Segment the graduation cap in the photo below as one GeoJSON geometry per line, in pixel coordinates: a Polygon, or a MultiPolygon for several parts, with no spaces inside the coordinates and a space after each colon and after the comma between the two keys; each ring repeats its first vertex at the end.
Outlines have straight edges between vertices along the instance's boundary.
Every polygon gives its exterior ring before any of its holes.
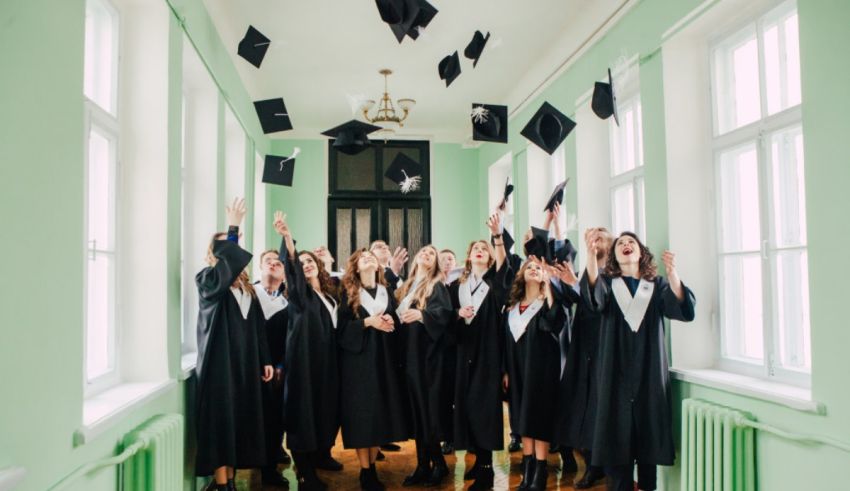
{"type": "Polygon", "coordinates": [[[282,98],[272,99],[253,102],[263,130],[265,134],[289,130],[293,128],[290,118],[282,98]]]}
{"type": "Polygon", "coordinates": [[[274,184],[284,186],[292,186],[294,174],[295,158],[300,151],[297,146],[290,157],[271,155],[266,155],[265,160],[262,182],[270,184],[274,184]]]}
{"type": "Polygon", "coordinates": [[[507,106],[473,103],[472,106],[471,118],[473,129],[473,140],[490,142],[507,143],[508,137],[508,110],[507,106]]]}
{"type": "Polygon", "coordinates": [[[425,29],[438,12],[438,10],[425,0],[418,0],[418,5],[419,9],[412,26],[406,34],[414,40],[418,39],[421,29],[425,29]]]}
{"type": "Polygon", "coordinates": [[[249,25],[248,30],[238,46],[237,54],[259,69],[270,44],[271,40],[261,33],[254,27],[249,25]]]}
{"type": "MultiPolygon", "coordinates": [[[[506,253],[506,254],[510,255],[511,248],[514,246],[515,242],[513,238],[510,234],[507,229],[502,229],[502,236],[506,253]]],[[[495,248],[495,239],[491,236],[491,245],[495,248]]]]}
{"type": "Polygon", "coordinates": [[[368,134],[381,129],[381,127],[373,125],[356,120],[351,120],[347,122],[321,133],[335,139],[333,146],[339,151],[348,155],[355,155],[363,150],[371,144],[368,138],[368,134]]]}
{"type": "Polygon", "coordinates": [[[547,262],[551,263],[553,259],[549,238],[549,234],[548,230],[535,227],[531,227],[532,233],[532,238],[524,244],[525,253],[527,257],[534,256],[547,262]]]}
{"type": "Polygon", "coordinates": [[[550,240],[551,246],[552,251],[553,249],[553,257],[555,261],[562,262],[567,262],[574,263],[577,252],[573,245],[569,240],[565,240],[563,246],[555,251],[554,244],[554,239],[550,240]]]}
{"type": "Polygon", "coordinates": [[[476,67],[485,46],[490,37],[489,31],[485,36],[477,29],[472,39],[466,47],[464,51],[464,56],[469,59],[473,60],[473,67],[476,67]]]}
{"type": "Polygon", "coordinates": [[[563,202],[565,185],[569,182],[569,177],[566,180],[556,185],[543,211],[553,211],[556,203],[560,204],[563,202]]]}
{"type": "Polygon", "coordinates": [[[404,15],[404,0],[376,0],[376,5],[380,14],[382,21],[390,25],[402,23],[404,15]]]}
{"type": "Polygon", "coordinates": [[[458,53],[456,50],[452,55],[448,55],[441,60],[438,67],[440,78],[446,81],[446,88],[460,75],[461,71],[458,53]]]}
{"type": "Polygon", "coordinates": [[[608,70],[608,82],[595,82],[591,105],[593,112],[600,118],[604,120],[613,115],[617,126],[619,124],[616,99],[610,67],[608,70]]]}
{"type": "Polygon", "coordinates": [[[398,42],[402,42],[405,36],[409,36],[413,41],[419,37],[419,29],[426,27],[439,11],[425,0],[376,0],[377,7],[382,20],[389,25],[398,42]]]}
{"type": "Polygon", "coordinates": [[[399,185],[402,193],[406,193],[418,190],[423,170],[423,166],[403,153],[399,153],[385,172],[384,176],[399,185]]]}
{"type": "Polygon", "coordinates": [[[499,209],[504,209],[505,206],[510,195],[514,191],[514,186],[509,182],[510,178],[507,178],[506,181],[503,193],[503,197],[498,204],[496,208],[499,209]]]}
{"type": "Polygon", "coordinates": [[[575,127],[576,123],[547,102],[544,102],[521,132],[522,135],[551,155],[560,145],[567,136],[575,127]]]}

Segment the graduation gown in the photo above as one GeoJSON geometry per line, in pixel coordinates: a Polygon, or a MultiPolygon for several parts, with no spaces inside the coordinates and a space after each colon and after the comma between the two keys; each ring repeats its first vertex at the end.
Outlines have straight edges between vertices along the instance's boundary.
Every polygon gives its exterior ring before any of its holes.
{"type": "MultiPolygon", "coordinates": [[[[254,283],[265,320],[265,330],[271,365],[276,368],[282,368],[284,358],[286,334],[288,323],[288,302],[284,296],[285,284],[281,284],[277,297],[272,297],[265,293],[262,285],[259,281],[254,283]]],[[[264,416],[266,432],[267,464],[272,465],[276,463],[282,454],[281,447],[283,435],[283,385],[271,382],[263,385],[264,416]]]]}
{"type": "Polygon", "coordinates": [[[296,452],[305,452],[328,449],[333,446],[339,426],[339,372],[337,356],[337,335],[332,315],[320,297],[307,282],[299,259],[290,260],[284,244],[280,256],[284,266],[289,294],[288,314],[289,318],[284,359],[284,417],[287,447],[296,452]]]}
{"type": "MultiPolygon", "coordinates": [[[[426,307],[422,312],[423,319],[412,323],[400,324],[399,329],[401,338],[405,378],[408,392],[411,430],[413,436],[416,440],[429,444],[439,443],[444,432],[441,423],[441,411],[444,406],[442,401],[444,376],[446,340],[446,332],[454,314],[448,292],[445,286],[438,282],[427,300],[426,307]]],[[[419,308],[415,300],[409,308],[419,308]]]]}
{"type": "MultiPolygon", "coordinates": [[[[401,381],[403,374],[398,368],[399,330],[389,333],[369,327],[364,329],[364,319],[372,315],[362,303],[357,310],[357,315],[351,310],[345,293],[341,300],[338,335],[340,350],[340,386],[342,439],[345,448],[366,448],[407,439],[409,433],[407,427],[407,395],[401,381]]],[[[386,298],[386,306],[381,310],[394,316],[396,304],[388,288],[382,286],[377,289],[362,291],[374,299],[386,298]],[[382,287],[384,293],[379,293],[382,287]]],[[[396,317],[396,327],[400,323],[396,317]]],[[[375,309],[374,314],[382,313],[375,309]]]]}
{"type": "Polygon", "coordinates": [[[198,382],[196,403],[198,450],[196,461],[196,475],[211,475],[215,469],[222,466],[249,468],[264,465],[266,461],[262,391],[263,366],[270,364],[262,311],[256,298],[252,298],[246,319],[230,286],[253,257],[234,242],[223,240],[214,242],[212,253],[218,259],[215,266],[205,268],[196,275],[196,283],[199,293],[199,313],[197,327],[198,357],[196,372],[198,382]]]}
{"type": "MultiPolygon", "coordinates": [[[[521,436],[551,442],[555,434],[555,426],[557,414],[557,392],[560,376],[560,348],[558,335],[563,323],[563,311],[557,299],[555,305],[549,308],[544,300],[540,308],[529,321],[523,333],[516,334],[512,332],[510,324],[510,312],[506,312],[503,322],[506,340],[506,364],[509,377],[509,396],[511,430],[521,436]]],[[[518,315],[518,306],[513,306],[518,315]]]]}
{"type": "Polygon", "coordinates": [[[594,287],[590,288],[586,276],[581,279],[581,292],[586,304],[601,315],[598,359],[598,390],[596,420],[592,450],[592,464],[600,466],[630,465],[636,460],[641,464],[670,465],[674,464],[674,444],[672,434],[672,410],[665,336],[664,317],[681,321],[693,321],[695,300],[693,293],[683,285],[685,297],[681,303],[672,292],[666,279],[660,276],[647,283],[641,282],[638,293],[654,284],[648,306],[636,333],[631,329],[612,291],[612,278],[600,274],[594,287]]]}
{"type": "MultiPolygon", "coordinates": [[[[453,325],[457,341],[456,382],[454,396],[454,444],[456,449],[478,448],[493,451],[503,449],[503,403],[502,376],[504,372],[505,346],[505,332],[503,328],[502,310],[507,298],[511,281],[511,271],[507,260],[497,272],[494,265],[487,271],[482,280],[488,289],[476,311],[476,315],[468,325],[463,318],[457,318],[453,325]]],[[[460,289],[464,286],[458,281],[450,286],[449,290],[454,309],[461,309],[460,289]]]]}

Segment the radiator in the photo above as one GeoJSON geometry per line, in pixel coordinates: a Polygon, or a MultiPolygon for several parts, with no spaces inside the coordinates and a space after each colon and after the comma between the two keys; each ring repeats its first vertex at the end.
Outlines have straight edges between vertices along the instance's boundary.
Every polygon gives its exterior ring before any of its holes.
{"type": "Polygon", "coordinates": [[[681,490],[686,491],[756,491],[754,435],[750,417],[742,412],[694,399],[684,399],[682,405],[681,490]]]}
{"type": "Polygon", "coordinates": [[[183,416],[178,414],[157,415],[143,424],[124,437],[123,446],[125,450],[132,447],[139,449],[121,465],[121,482],[125,491],[180,491],[183,486],[184,462],[184,443],[183,416]]]}

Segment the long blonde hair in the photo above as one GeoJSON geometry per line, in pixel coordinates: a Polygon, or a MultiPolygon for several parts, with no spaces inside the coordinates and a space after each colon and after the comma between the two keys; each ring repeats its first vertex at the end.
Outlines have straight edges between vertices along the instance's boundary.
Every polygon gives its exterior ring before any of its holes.
{"type": "Polygon", "coordinates": [[[353,312],[356,318],[360,318],[359,309],[361,304],[360,299],[360,290],[362,284],[357,266],[360,259],[364,254],[369,254],[374,257],[378,263],[375,274],[375,279],[376,285],[381,285],[386,286],[386,282],[384,276],[384,271],[376,257],[369,251],[364,248],[355,251],[348,259],[343,278],[341,283],[347,297],[347,303],[353,312]]]}
{"type": "Polygon", "coordinates": [[[470,243],[467,250],[464,269],[459,278],[459,283],[465,283],[471,274],[472,270],[471,254],[474,246],[479,243],[485,244],[488,252],[488,259],[487,268],[492,267],[495,262],[495,252],[491,244],[485,240],[477,240],[470,243]]]}
{"type": "MultiPolygon", "coordinates": [[[[256,298],[256,293],[247,272],[244,268],[239,274],[233,283],[232,286],[240,289],[245,292],[249,293],[252,297],[256,298]]],[[[218,232],[213,235],[209,244],[207,254],[207,262],[212,266],[216,265],[217,259],[213,254],[213,249],[214,243],[222,237],[226,240],[227,234],[223,232],[218,232]]]]}
{"type": "Polygon", "coordinates": [[[396,297],[400,302],[407,296],[418,274],[419,264],[416,260],[420,253],[427,248],[433,249],[435,256],[434,265],[424,282],[420,283],[414,293],[414,300],[417,306],[420,310],[425,309],[427,304],[427,300],[433,292],[435,285],[443,280],[438,263],[438,250],[431,244],[423,246],[414,257],[414,263],[408,278],[396,292],[396,297]]]}

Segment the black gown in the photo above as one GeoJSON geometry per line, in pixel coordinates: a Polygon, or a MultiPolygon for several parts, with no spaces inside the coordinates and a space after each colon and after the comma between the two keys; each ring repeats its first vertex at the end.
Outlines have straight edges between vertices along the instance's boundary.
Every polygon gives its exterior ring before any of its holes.
{"type": "MultiPolygon", "coordinates": [[[[469,325],[460,317],[453,324],[457,341],[456,383],[454,397],[454,444],[456,449],[478,448],[493,451],[502,449],[504,444],[503,429],[503,402],[502,379],[505,368],[505,331],[503,327],[503,312],[512,278],[510,266],[506,261],[498,271],[492,266],[482,279],[490,288],[469,325]]],[[[460,283],[456,280],[449,289],[454,309],[460,309],[459,291],[460,283]]]]}
{"type": "Polygon", "coordinates": [[[557,392],[560,376],[560,347],[558,335],[563,323],[563,310],[558,302],[551,308],[544,304],[529,322],[525,331],[518,340],[514,338],[509,325],[509,311],[505,313],[503,323],[506,339],[506,364],[509,377],[509,397],[511,424],[512,431],[521,436],[551,442],[555,434],[555,427],[557,412],[557,392]]]}
{"type": "Polygon", "coordinates": [[[596,421],[592,449],[592,464],[599,466],[614,466],[631,465],[636,459],[640,464],[669,465],[674,464],[674,445],[672,433],[672,409],[665,336],[664,317],[681,321],[690,321],[694,319],[695,296],[683,283],[686,298],[680,303],[673,293],[666,279],[659,276],[654,279],[654,291],[642,322],[637,332],[631,330],[611,290],[611,278],[600,274],[592,290],[584,276],[581,281],[581,293],[586,304],[602,316],[599,341],[598,362],[598,390],[596,421]]]}
{"type": "MultiPolygon", "coordinates": [[[[264,402],[264,414],[266,433],[267,465],[275,465],[282,455],[283,423],[283,389],[282,384],[271,383],[264,384],[263,398],[264,402]]],[[[282,368],[284,358],[286,342],[286,334],[288,326],[288,309],[284,308],[266,318],[265,327],[267,343],[269,351],[271,365],[276,368],[282,368]]],[[[283,296],[285,292],[285,283],[282,283],[277,295],[283,296]]],[[[259,281],[254,283],[256,290],[264,288],[259,281]]]]}
{"type": "MultiPolygon", "coordinates": [[[[428,445],[439,444],[443,432],[441,425],[441,411],[444,406],[442,400],[442,390],[446,337],[446,332],[454,314],[447,288],[441,283],[437,283],[422,312],[423,320],[399,325],[402,348],[405,379],[408,390],[411,432],[415,439],[428,445]]],[[[409,308],[419,308],[414,300],[409,308]]]]}
{"type": "Polygon", "coordinates": [[[299,259],[290,260],[284,244],[281,249],[280,258],[284,265],[289,299],[288,313],[289,317],[284,364],[284,417],[287,447],[296,452],[308,452],[327,449],[333,446],[339,426],[338,404],[339,400],[339,372],[337,354],[336,330],[330,313],[319,296],[307,282],[299,259]]]}
{"type": "MultiPolygon", "coordinates": [[[[407,439],[409,433],[407,427],[407,398],[401,379],[403,375],[399,369],[399,330],[389,333],[372,328],[364,328],[364,319],[371,314],[361,305],[357,309],[358,318],[348,305],[347,295],[343,294],[339,314],[338,340],[340,347],[340,392],[342,437],[344,448],[367,448],[407,439]]],[[[396,303],[388,287],[388,300],[385,312],[395,316],[396,303]]],[[[374,299],[377,289],[366,290],[374,299]]],[[[400,322],[395,317],[396,327],[400,322]]]]}
{"type": "Polygon", "coordinates": [[[270,364],[262,311],[256,298],[252,299],[247,319],[243,318],[239,304],[231,290],[232,284],[253,256],[230,240],[214,241],[212,253],[218,261],[215,266],[205,268],[196,275],[200,306],[197,327],[198,359],[195,371],[198,379],[196,407],[198,451],[196,462],[196,475],[210,475],[219,467],[251,468],[265,465],[266,459],[265,450],[262,387],[263,366],[270,364]]]}

